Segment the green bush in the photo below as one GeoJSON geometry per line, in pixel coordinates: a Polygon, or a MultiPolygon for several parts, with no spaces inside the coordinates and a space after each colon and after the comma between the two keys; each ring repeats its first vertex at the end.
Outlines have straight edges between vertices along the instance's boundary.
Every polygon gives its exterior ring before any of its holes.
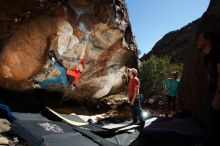
{"type": "Polygon", "coordinates": [[[171,63],[171,57],[166,56],[160,58],[153,55],[149,58],[149,59],[143,62],[142,62],[141,66],[139,70],[139,78],[141,83],[140,92],[140,93],[144,94],[147,98],[157,95],[162,95],[163,89],[163,88],[162,84],[164,80],[171,76],[171,72],[176,71],[178,71],[179,75],[179,79],[180,77],[183,69],[183,65],[181,64],[175,64],[171,63]]]}

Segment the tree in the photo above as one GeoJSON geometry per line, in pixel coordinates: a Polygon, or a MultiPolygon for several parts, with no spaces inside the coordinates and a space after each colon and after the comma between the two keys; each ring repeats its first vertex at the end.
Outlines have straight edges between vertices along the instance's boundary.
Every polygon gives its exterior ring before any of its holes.
{"type": "Polygon", "coordinates": [[[153,96],[156,95],[162,95],[163,89],[162,84],[165,79],[171,76],[171,72],[174,71],[178,71],[179,75],[179,79],[180,77],[183,69],[183,65],[181,64],[172,64],[171,61],[171,57],[166,56],[161,58],[154,56],[156,55],[151,55],[149,59],[143,62],[142,63],[139,72],[139,76],[141,84],[140,91],[143,94],[148,98],[153,96]]]}

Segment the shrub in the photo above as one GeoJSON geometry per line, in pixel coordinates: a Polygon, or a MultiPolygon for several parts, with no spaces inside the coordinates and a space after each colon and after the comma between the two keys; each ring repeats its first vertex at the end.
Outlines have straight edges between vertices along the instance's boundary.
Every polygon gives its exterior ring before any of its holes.
{"type": "Polygon", "coordinates": [[[162,84],[165,79],[171,76],[171,72],[174,71],[178,71],[179,75],[179,79],[180,77],[183,69],[183,65],[181,64],[175,64],[171,63],[171,57],[166,56],[160,58],[153,55],[149,57],[149,59],[143,62],[142,62],[141,66],[139,70],[139,78],[141,83],[140,92],[140,93],[144,94],[147,98],[157,95],[162,95],[163,89],[163,88],[162,84]]]}

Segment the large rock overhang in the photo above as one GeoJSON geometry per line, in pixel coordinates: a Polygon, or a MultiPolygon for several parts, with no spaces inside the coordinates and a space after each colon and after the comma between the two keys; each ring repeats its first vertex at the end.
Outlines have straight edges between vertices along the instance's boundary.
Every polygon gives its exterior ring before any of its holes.
{"type": "MultiPolygon", "coordinates": [[[[39,81],[55,76],[59,75],[59,71],[54,68],[50,68],[47,66],[49,62],[48,53],[49,49],[54,49],[66,68],[69,68],[75,64],[81,53],[82,47],[86,47],[85,58],[85,65],[86,69],[79,81],[75,90],[69,94],[70,98],[82,99],[86,98],[97,99],[110,95],[119,93],[124,90],[126,83],[125,75],[128,67],[137,67],[137,47],[131,29],[128,17],[127,8],[124,0],[109,1],[107,0],[69,0],[59,1],[47,0],[43,1],[35,0],[31,1],[27,0],[16,1],[10,0],[2,2],[0,7],[1,11],[0,18],[0,87],[6,91],[24,92],[32,90],[32,80],[39,81]],[[86,45],[82,44],[86,41],[86,45]]],[[[66,90],[63,86],[48,87],[49,92],[55,91],[65,94],[66,90]]]]}

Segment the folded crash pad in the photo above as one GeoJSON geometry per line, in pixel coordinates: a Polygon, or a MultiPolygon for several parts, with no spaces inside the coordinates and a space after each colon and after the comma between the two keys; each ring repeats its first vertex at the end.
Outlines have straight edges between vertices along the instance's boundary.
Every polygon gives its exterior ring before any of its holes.
{"type": "Polygon", "coordinates": [[[84,136],[80,133],[75,130],[70,126],[62,122],[50,121],[35,121],[25,120],[27,121],[21,120],[15,120],[12,124],[12,131],[19,136],[34,146],[62,146],[60,145],[69,146],[97,146],[99,145],[92,140],[84,136]]]}

